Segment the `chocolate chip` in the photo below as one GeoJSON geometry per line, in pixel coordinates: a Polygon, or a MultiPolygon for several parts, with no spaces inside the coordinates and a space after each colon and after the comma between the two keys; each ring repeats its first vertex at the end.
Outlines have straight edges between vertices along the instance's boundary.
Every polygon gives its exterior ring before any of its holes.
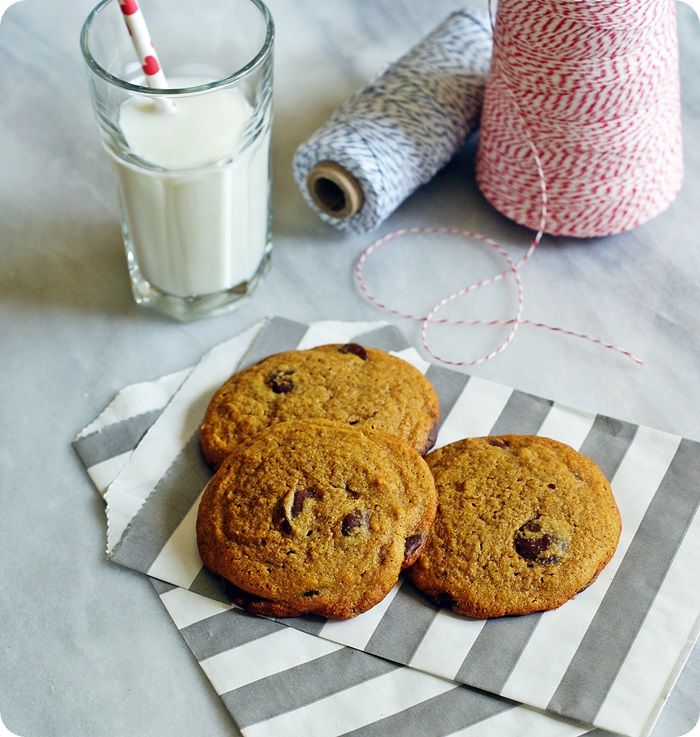
{"type": "Polygon", "coordinates": [[[518,554],[525,559],[540,562],[539,557],[544,550],[548,548],[551,543],[551,538],[546,534],[539,538],[516,537],[515,542],[515,547],[518,554]]]}
{"type": "Polygon", "coordinates": [[[444,608],[453,609],[456,603],[453,597],[448,593],[444,592],[437,595],[435,601],[437,605],[444,608]]]}
{"type": "Polygon", "coordinates": [[[552,483],[547,484],[547,485],[549,489],[556,489],[556,485],[553,483],[552,483]]]}
{"type": "Polygon", "coordinates": [[[502,448],[510,447],[510,443],[505,439],[496,437],[489,440],[488,443],[489,445],[502,448]]]}
{"type": "MultiPolygon", "coordinates": [[[[538,516],[524,523],[517,532],[514,539],[514,546],[517,553],[526,560],[545,565],[560,564],[562,554],[569,548],[570,542],[552,534],[546,533],[536,536],[542,529],[542,525],[538,516]]],[[[528,562],[528,566],[533,565],[528,562]]]]}
{"type": "Polygon", "coordinates": [[[339,348],[339,352],[344,353],[349,353],[354,355],[358,357],[364,361],[368,360],[368,356],[366,351],[364,347],[358,344],[352,343],[348,343],[339,348]]]}
{"type": "Polygon", "coordinates": [[[345,515],[342,521],[341,527],[341,531],[344,536],[349,536],[362,527],[367,527],[369,523],[369,514],[357,509],[352,512],[345,515]]]}
{"type": "Polygon", "coordinates": [[[293,371],[288,370],[281,372],[273,372],[269,374],[266,380],[266,383],[275,394],[285,394],[291,392],[294,388],[294,384],[291,378],[293,371]]]}
{"type": "Polygon", "coordinates": [[[303,510],[304,501],[308,498],[315,499],[319,498],[318,492],[314,489],[310,488],[308,489],[302,489],[295,492],[293,498],[291,509],[291,517],[294,518],[298,516],[303,510]]]}
{"type": "Polygon", "coordinates": [[[419,534],[410,536],[405,539],[405,557],[408,557],[414,553],[423,543],[426,537],[425,533],[419,534]]]}
{"type": "Polygon", "coordinates": [[[307,597],[312,597],[320,595],[320,591],[318,590],[313,589],[303,592],[302,596],[307,597]]]}

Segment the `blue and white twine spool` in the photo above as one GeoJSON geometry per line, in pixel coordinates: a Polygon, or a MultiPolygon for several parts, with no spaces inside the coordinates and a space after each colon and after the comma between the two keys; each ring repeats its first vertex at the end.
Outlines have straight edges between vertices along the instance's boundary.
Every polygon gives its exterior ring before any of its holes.
{"type": "Polygon", "coordinates": [[[377,79],[351,97],[296,151],[293,163],[294,177],[307,203],[326,222],[346,233],[363,233],[375,229],[417,188],[428,181],[447,163],[470,134],[477,128],[492,49],[491,28],[488,11],[465,10],[451,14],[431,33],[377,79]]]}

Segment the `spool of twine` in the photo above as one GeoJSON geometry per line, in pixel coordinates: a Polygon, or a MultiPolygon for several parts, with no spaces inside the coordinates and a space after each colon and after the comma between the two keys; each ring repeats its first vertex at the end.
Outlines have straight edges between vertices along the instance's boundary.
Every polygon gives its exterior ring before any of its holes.
{"type": "Polygon", "coordinates": [[[452,157],[465,140],[477,127],[491,54],[491,30],[488,13],[484,10],[466,10],[451,14],[433,31],[371,83],[351,97],[316,131],[296,151],[293,164],[294,177],[307,203],[325,222],[346,233],[362,233],[375,229],[417,188],[431,179],[452,157]]]}
{"type": "Polygon", "coordinates": [[[540,177],[533,158],[533,145],[539,156],[546,185],[547,211],[546,233],[582,237],[603,236],[629,230],[658,214],[670,204],[681,186],[682,170],[679,79],[675,8],[672,0],[500,0],[496,19],[493,58],[484,99],[477,164],[477,183],[488,200],[508,218],[537,230],[542,208],[540,177]]]}

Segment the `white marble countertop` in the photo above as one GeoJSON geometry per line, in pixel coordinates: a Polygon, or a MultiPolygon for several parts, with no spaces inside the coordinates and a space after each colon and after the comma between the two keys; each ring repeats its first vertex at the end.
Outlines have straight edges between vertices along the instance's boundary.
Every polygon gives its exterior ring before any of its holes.
{"type": "MultiPolygon", "coordinates": [[[[270,1],[277,28],[276,87],[274,138],[274,249],[272,269],[252,300],[229,316],[181,325],[132,304],[121,242],[112,172],[99,144],[78,47],[78,32],[91,0],[29,0],[10,7],[0,26],[0,436],[0,713],[7,726],[22,737],[219,736],[239,734],[144,578],[104,560],[104,508],[70,446],[71,439],[124,386],[193,364],[205,350],[265,315],[279,314],[297,320],[386,318],[359,295],[352,281],[352,265],[371,237],[342,237],[307,209],[293,183],[290,168],[293,151],[341,101],[463,3],[446,0],[382,0],[270,1]]],[[[697,224],[700,194],[700,24],[688,8],[679,6],[686,176],[682,192],[668,211],[633,232],[595,241],[548,239],[522,273],[526,291],[525,317],[589,333],[629,348],[649,361],[645,369],[590,344],[524,326],[507,352],[471,372],[564,403],[700,439],[700,229],[697,224]]],[[[396,212],[380,233],[402,226],[444,224],[474,229],[501,239],[520,254],[528,243],[528,232],[506,221],[484,202],[474,184],[472,155],[467,150],[396,212]]],[[[435,298],[500,267],[472,245],[430,242],[429,266],[401,257],[398,249],[378,255],[372,281],[419,310],[431,306],[435,298]]],[[[499,342],[499,329],[435,328],[436,342],[455,358],[476,357],[499,342]]],[[[498,287],[480,296],[472,314],[498,318],[513,307],[509,289],[498,287]]],[[[662,717],[657,736],[670,737],[688,729],[681,705],[662,717]]],[[[400,329],[417,341],[417,325],[399,320],[400,329]]],[[[700,660],[696,654],[688,667],[697,682],[700,660]]]]}

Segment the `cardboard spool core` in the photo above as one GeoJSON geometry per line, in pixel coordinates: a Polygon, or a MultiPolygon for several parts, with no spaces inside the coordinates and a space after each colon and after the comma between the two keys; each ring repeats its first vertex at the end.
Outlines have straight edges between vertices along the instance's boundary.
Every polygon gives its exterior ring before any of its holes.
{"type": "Polygon", "coordinates": [[[351,173],[337,163],[330,161],[322,161],[315,165],[307,175],[307,187],[315,204],[324,212],[332,217],[340,219],[348,219],[360,210],[364,201],[364,196],[359,182],[351,173]]]}

